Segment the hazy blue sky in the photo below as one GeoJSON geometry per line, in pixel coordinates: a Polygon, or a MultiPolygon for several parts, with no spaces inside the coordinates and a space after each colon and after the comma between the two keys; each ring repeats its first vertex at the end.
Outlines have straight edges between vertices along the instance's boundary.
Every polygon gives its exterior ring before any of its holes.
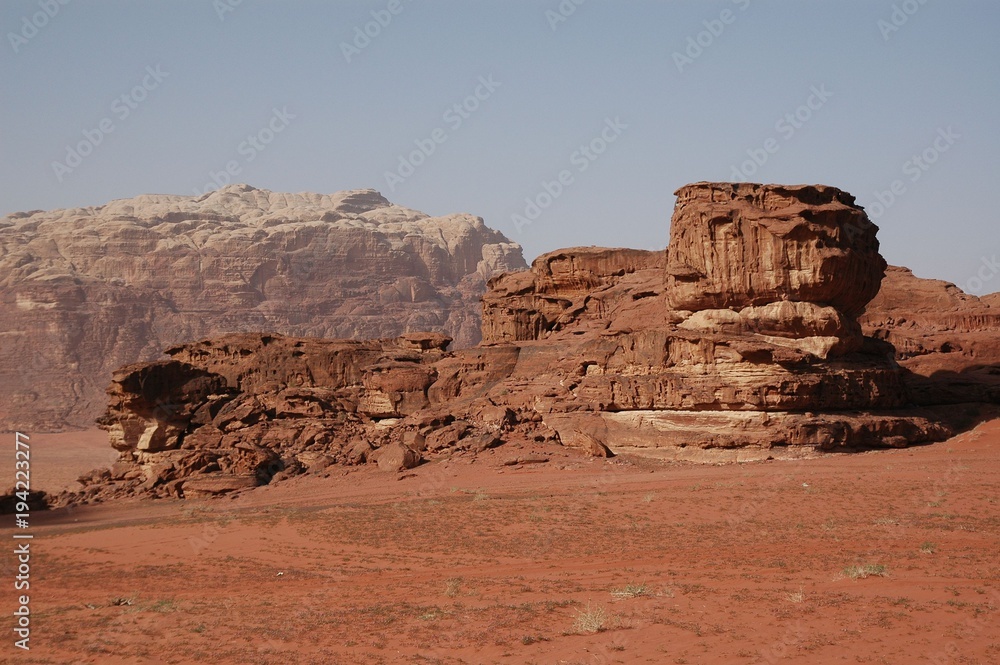
{"type": "Polygon", "coordinates": [[[1000,156],[1000,2],[948,0],[742,0],[690,1],[555,0],[441,1],[432,0],[322,1],[203,0],[148,2],[5,0],[0,8],[2,88],[0,212],[95,204],[143,193],[194,194],[231,166],[235,181],[279,191],[328,191],[374,187],[396,203],[434,214],[470,211],[523,245],[528,261],[541,252],[576,244],[662,248],[666,243],[674,190],[690,181],[746,178],[753,181],[832,184],[852,192],[880,226],[883,253],[889,261],[981,293],[1000,290],[998,217],[992,201],[1000,156]]]}

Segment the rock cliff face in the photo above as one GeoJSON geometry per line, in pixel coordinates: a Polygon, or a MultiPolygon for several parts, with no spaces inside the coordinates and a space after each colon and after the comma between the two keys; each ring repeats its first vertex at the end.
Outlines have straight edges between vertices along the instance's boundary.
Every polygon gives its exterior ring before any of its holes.
{"type": "Polygon", "coordinates": [[[867,307],[861,320],[865,333],[892,343],[901,360],[936,354],[957,354],[962,357],[995,361],[1000,355],[1000,338],[994,333],[1000,326],[1000,293],[980,298],[963,292],[953,284],[944,281],[918,278],[907,268],[889,267],[880,292],[867,307]]]}
{"type": "Polygon", "coordinates": [[[651,280],[651,292],[639,294],[644,298],[653,295],[661,280],[657,274],[662,271],[664,252],[590,247],[561,250],[537,257],[529,271],[505,274],[490,281],[488,291],[483,299],[483,340],[488,343],[535,340],[569,326],[594,319],[594,315],[614,309],[627,292],[614,288],[620,283],[630,284],[637,281],[635,273],[639,273],[639,279],[651,280]]]}
{"type": "Polygon", "coordinates": [[[529,270],[493,277],[483,301],[483,342],[477,347],[448,352],[446,338],[430,334],[361,342],[241,334],[169,348],[170,361],[127,366],[115,374],[104,424],[123,457],[112,471],[89,478],[84,498],[145,494],[183,496],[227,492],[336,463],[376,462],[386,469],[405,468],[439,456],[477,452],[504,443],[555,441],[601,456],[630,453],[689,460],[748,460],[911,444],[941,440],[1000,396],[989,384],[923,375],[900,365],[892,341],[900,342],[902,363],[914,358],[947,357],[956,376],[980,360],[985,377],[1000,374],[996,345],[1000,325],[988,305],[941,284],[917,281],[906,271],[890,268],[888,282],[876,298],[886,270],[871,223],[849,195],[830,187],[699,183],[680,189],[668,249],[663,252],[578,247],[542,255],[529,270]],[[951,342],[932,339],[938,331],[951,342]]]}
{"type": "Polygon", "coordinates": [[[116,367],[157,357],[171,344],[227,333],[257,331],[302,336],[366,338],[389,337],[410,331],[429,330],[448,333],[459,347],[479,342],[479,300],[489,276],[525,267],[519,247],[471,215],[434,217],[393,205],[372,189],[328,194],[281,194],[236,184],[200,197],[150,195],[115,201],[101,207],[12,214],[0,221],[0,351],[0,429],[54,430],[91,425],[105,404],[104,389],[116,367]]]}
{"type": "Polygon", "coordinates": [[[667,283],[672,307],[679,310],[736,309],[790,301],[823,304],[855,319],[878,291],[886,264],[878,252],[877,230],[852,196],[836,188],[821,186],[763,186],[751,184],[701,183],[677,190],[677,204],[671,225],[667,267],[667,283]]]}
{"type": "Polygon", "coordinates": [[[943,281],[917,278],[907,268],[889,267],[879,295],[870,303],[861,320],[865,334],[890,342],[895,348],[898,361],[906,370],[912,399],[919,404],[958,404],[972,402],[1000,402],[1000,302],[997,294],[980,298],[964,293],[954,285],[943,281]]]}

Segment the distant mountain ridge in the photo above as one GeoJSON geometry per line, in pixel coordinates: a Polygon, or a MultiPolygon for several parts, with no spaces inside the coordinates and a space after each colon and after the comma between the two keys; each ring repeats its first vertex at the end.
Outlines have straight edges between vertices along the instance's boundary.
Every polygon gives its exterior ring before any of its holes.
{"type": "Polygon", "coordinates": [[[226,333],[259,331],[301,336],[352,338],[392,337],[410,331],[439,331],[454,338],[456,347],[471,346],[480,341],[480,298],[490,276],[526,267],[520,247],[470,214],[435,217],[393,204],[373,189],[324,194],[271,192],[239,183],[201,196],[143,195],[94,207],[14,213],[0,220],[0,321],[0,428],[50,431],[90,425],[106,403],[105,390],[113,371],[124,364],[157,358],[168,345],[226,333]]]}

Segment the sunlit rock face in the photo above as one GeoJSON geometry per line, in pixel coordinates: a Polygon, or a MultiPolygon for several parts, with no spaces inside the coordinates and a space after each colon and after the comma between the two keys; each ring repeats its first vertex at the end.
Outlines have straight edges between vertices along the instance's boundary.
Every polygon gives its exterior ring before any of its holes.
{"type": "Polygon", "coordinates": [[[480,339],[480,300],[487,279],[496,274],[525,267],[520,248],[473,216],[463,214],[433,217],[392,204],[372,189],[325,194],[281,194],[244,185],[232,185],[199,197],[146,195],[89,208],[11,214],[0,221],[0,335],[0,427],[43,431],[91,425],[105,404],[104,390],[114,369],[131,362],[155,359],[168,345],[225,333],[249,331],[336,338],[389,337],[410,331],[435,330],[454,337],[456,346],[474,346],[480,339]]]}
{"type": "Polygon", "coordinates": [[[121,458],[112,470],[91,478],[83,494],[61,500],[137,496],[196,496],[228,493],[340,465],[372,464],[396,472],[435,458],[478,454],[497,445],[557,442],[600,456],[626,453],[696,461],[743,461],[915,444],[943,439],[1000,403],[998,321],[989,301],[966,296],[950,285],[917,279],[903,269],[886,270],[871,223],[849,195],[831,187],[700,183],[680,189],[666,251],[590,247],[564,249],[539,256],[530,268],[493,277],[483,298],[482,341],[477,347],[449,350],[449,338],[437,333],[412,333],[391,339],[353,340],[298,338],[259,333],[215,337],[166,348],[169,360],[129,365],[115,372],[102,422],[121,458]]]}

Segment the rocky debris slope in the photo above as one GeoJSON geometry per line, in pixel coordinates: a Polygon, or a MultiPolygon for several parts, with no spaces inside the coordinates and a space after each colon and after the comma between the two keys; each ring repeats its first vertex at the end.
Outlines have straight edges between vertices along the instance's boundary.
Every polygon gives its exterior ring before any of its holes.
{"type": "Polygon", "coordinates": [[[90,425],[104,408],[104,389],[115,369],[131,362],[152,360],[171,344],[233,332],[265,332],[301,336],[357,338],[392,337],[408,331],[431,330],[451,335],[459,346],[473,346],[480,338],[479,299],[492,275],[525,267],[519,247],[469,214],[433,217],[392,204],[373,190],[346,191],[330,195],[280,193],[233,184],[200,197],[150,195],[115,201],[99,207],[12,214],[0,220],[0,332],[6,341],[0,348],[0,428],[49,431],[90,425]]]}
{"type": "Polygon", "coordinates": [[[393,339],[362,341],[295,338],[262,334],[234,334],[168,349],[169,360],[128,365],[116,372],[109,390],[110,404],[100,423],[109,433],[111,444],[122,456],[110,471],[97,472],[87,480],[103,493],[126,496],[141,493],[178,496],[219,493],[262,484],[307,470],[318,471],[334,463],[355,464],[371,460],[408,468],[421,459],[414,451],[394,459],[389,451],[393,424],[402,417],[419,411],[428,405],[428,389],[437,377],[433,363],[445,356],[450,337],[426,332],[393,339]]]}
{"type": "MultiPolygon", "coordinates": [[[[629,453],[690,460],[750,460],[930,442],[948,437],[956,421],[929,407],[942,403],[898,362],[891,342],[901,324],[894,294],[876,297],[887,266],[878,252],[877,230],[851,196],[833,187],[700,183],[681,188],[665,252],[577,247],[543,255],[529,269],[492,278],[483,301],[483,342],[477,347],[448,352],[446,338],[420,334],[368,342],[287,338],[270,335],[229,336],[170,348],[170,360],[125,367],[114,376],[109,409],[102,421],[123,459],[111,472],[87,478],[84,499],[143,494],[186,496],[227,492],[333,464],[377,463],[387,469],[403,469],[436,456],[472,453],[505,443],[557,441],[597,456],[629,453]]],[[[996,394],[978,393],[966,401],[996,401],[996,394]]],[[[994,319],[970,319],[994,328],[982,338],[998,334],[994,319]]],[[[946,410],[974,416],[978,405],[946,410]]],[[[993,347],[976,342],[974,353],[993,347]]]]}
{"type": "Polygon", "coordinates": [[[86,488],[78,495],[62,494],[54,504],[135,496],[186,497],[221,494],[265,484],[302,473],[321,473],[331,465],[377,464],[382,470],[397,471],[411,468],[426,460],[465,452],[478,453],[513,438],[528,441],[557,441],[555,432],[544,429],[537,414],[519,413],[480,395],[453,405],[455,374],[440,372],[461,356],[445,351],[452,339],[436,333],[411,333],[398,338],[362,341],[297,338],[263,334],[235,334],[169,348],[168,360],[127,365],[116,372],[108,392],[111,401],[100,423],[120,457],[110,470],[98,470],[80,479],[86,488]]]}

